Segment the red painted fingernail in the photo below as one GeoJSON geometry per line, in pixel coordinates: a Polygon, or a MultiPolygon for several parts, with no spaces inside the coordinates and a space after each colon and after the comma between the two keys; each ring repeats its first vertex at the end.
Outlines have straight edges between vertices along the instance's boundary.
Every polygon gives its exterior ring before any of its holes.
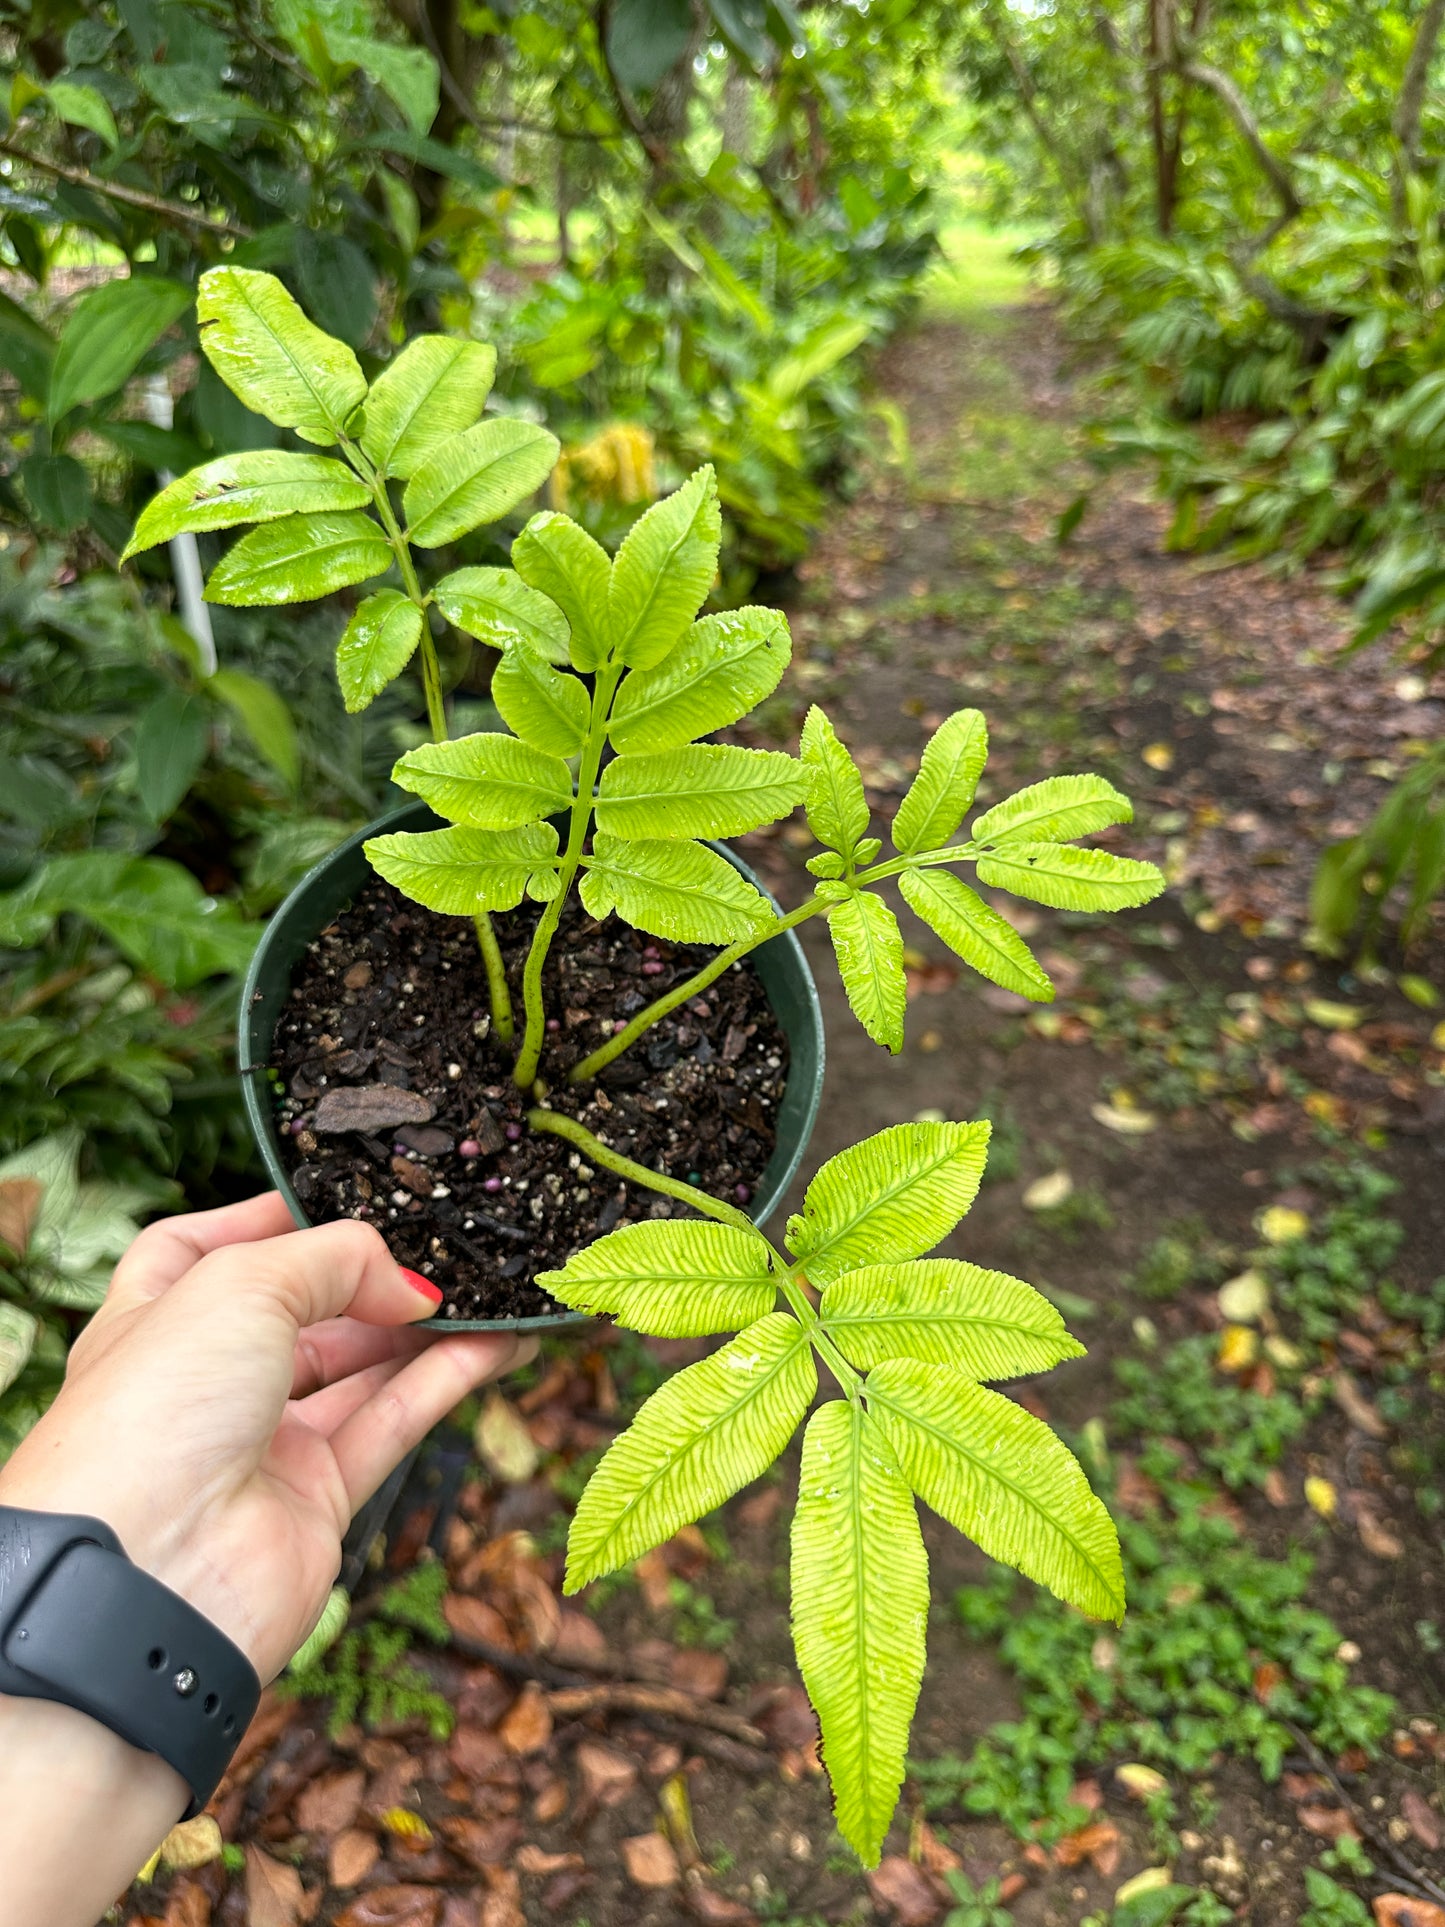
{"type": "Polygon", "coordinates": [[[424,1296],[434,1305],[441,1305],[443,1293],[439,1287],[422,1275],[405,1267],[398,1267],[402,1276],[413,1288],[424,1296]]]}

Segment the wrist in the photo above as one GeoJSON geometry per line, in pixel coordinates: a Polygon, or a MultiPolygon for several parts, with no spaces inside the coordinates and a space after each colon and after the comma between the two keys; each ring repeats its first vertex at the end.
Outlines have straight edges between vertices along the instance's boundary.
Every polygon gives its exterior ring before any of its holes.
{"type": "Polygon", "coordinates": [[[30,1450],[40,1439],[34,1434],[0,1472],[0,1505],[45,1513],[71,1514],[100,1520],[115,1532],[128,1559],[196,1609],[258,1665],[258,1631],[241,1591],[218,1565],[213,1551],[184,1517],[159,1518],[149,1497],[122,1484],[108,1486],[91,1472],[77,1480],[60,1458],[30,1450]]]}
{"type": "Polygon", "coordinates": [[[21,1927],[91,1927],[132,1879],[186,1809],[190,1793],[180,1775],[158,1757],[138,1750],[87,1715],[57,1703],[0,1696],[0,1842],[7,1842],[4,1919],[21,1927]]]}

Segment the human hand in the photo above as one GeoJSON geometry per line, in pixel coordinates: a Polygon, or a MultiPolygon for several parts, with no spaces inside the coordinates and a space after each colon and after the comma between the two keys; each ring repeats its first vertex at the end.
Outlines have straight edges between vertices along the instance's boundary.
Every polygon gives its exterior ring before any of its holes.
{"type": "Polygon", "coordinates": [[[187,1599],[243,1648],[264,1682],[279,1672],[315,1625],[339,1569],[341,1540],[354,1512],[405,1455],[465,1393],[533,1355],[536,1341],[510,1334],[441,1335],[404,1329],[435,1309],[434,1289],[397,1266],[375,1229],[347,1220],[297,1232],[278,1193],[219,1210],[161,1221],[142,1232],[116,1270],[107,1298],[72,1350],[64,1387],[50,1411],[0,1472],[0,1503],[98,1517],[113,1527],[131,1559],[187,1599]]]}

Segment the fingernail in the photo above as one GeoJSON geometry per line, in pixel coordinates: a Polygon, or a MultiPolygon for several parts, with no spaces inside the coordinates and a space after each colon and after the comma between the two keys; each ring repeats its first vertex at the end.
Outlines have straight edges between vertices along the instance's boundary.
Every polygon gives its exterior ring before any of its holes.
{"type": "Polygon", "coordinates": [[[443,1297],[442,1289],[422,1275],[405,1267],[398,1267],[402,1276],[412,1287],[426,1298],[435,1306],[441,1304],[443,1297]]]}

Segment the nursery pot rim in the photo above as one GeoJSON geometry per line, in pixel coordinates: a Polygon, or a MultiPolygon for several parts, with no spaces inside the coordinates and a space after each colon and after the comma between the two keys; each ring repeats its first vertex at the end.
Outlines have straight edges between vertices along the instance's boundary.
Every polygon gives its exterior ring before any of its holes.
{"type": "MultiPolygon", "coordinates": [[[[247,1123],[269,1177],[300,1228],[313,1222],[297,1195],[282,1159],[265,1079],[282,1004],[303,951],[354,897],[359,884],[349,884],[322,916],[322,904],[313,902],[337,870],[352,868],[370,837],[401,828],[443,825],[425,803],[410,798],[351,834],[305,873],[269,917],[242,984],[238,1019],[237,1062],[247,1123]],[[297,923],[304,924],[304,933],[296,940],[297,923]]],[[[775,954],[760,972],[769,1004],[789,1039],[790,1061],[774,1150],[745,1210],[760,1227],[772,1216],[797,1171],[812,1134],[822,1091],[825,1045],[821,1008],[813,975],[795,932],[787,929],[750,954],[761,965],[768,952],[775,954]],[[792,1023],[780,1007],[771,978],[788,989],[792,1023]]],[[[592,1314],[565,1310],[522,1317],[462,1320],[437,1315],[420,1325],[441,1332],[534,1331],[593,1323],[592,1314]]],[[[758,888],[776,913],[780,907],[744,860],[725,843],[710,840],[706,843],[758,888]]]]}

